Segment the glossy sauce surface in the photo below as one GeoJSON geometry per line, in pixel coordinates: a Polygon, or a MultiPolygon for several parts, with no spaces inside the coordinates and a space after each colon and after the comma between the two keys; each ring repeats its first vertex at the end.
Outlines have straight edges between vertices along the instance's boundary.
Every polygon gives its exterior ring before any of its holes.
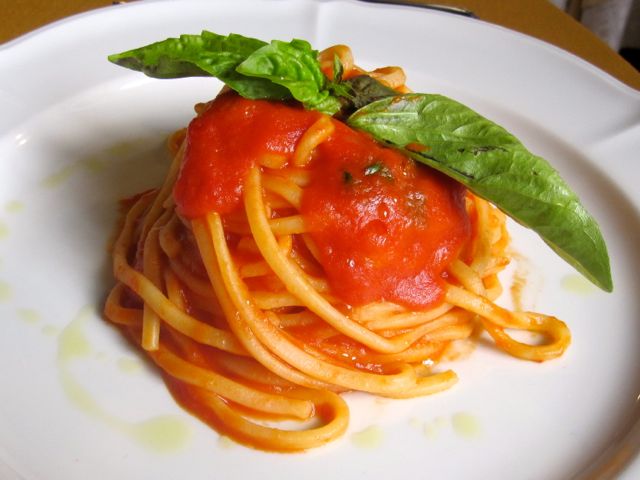
{"type": "Polygon", "coordinates": [[[471,229],[464,205],[465,190],[457,183],[432,170],[417,164],[397,151],[382,146],[363,133],[355,131],[336,121],[335,135],[319,146],[312,167],[312,181],[305,191],[302,209],[314,240],[322,254],[321,262],[333,287],[346,302],[352,305],[361,305],[382,300],[394,302],[416,309],[428,308],[439,301],[443,292],[442,273],[459,252],[471,229]]]}
{"type": "MultiPolygon", "coordinates": [[[[319,259],[334,293],[346,303],[356,306],[376,301],[390,301],[416,309],[426,309],[441,301],[443,293],[443,273],[470,236],[470,224],[464,205],[465,190],[459,184],[430,169],[418,165],[397,151],[382,146],[365,134],[351,129],[339,121],[334,120],[334,133],[315,149],[310,165],[311,181],[304,190],[301,212],[312,239],[319,251],[319,259]]],[[[245,100],[234,94],[225,94],[213,101],[207,110],[192,122],[188,129],[185,159],[174,192],[179,214],[187,218],[196,218],[214,210],[223,215],[241,209],[243,184],[248,171],[261,155],[275,153],[291,158],[298,141],[307,128],[319,118],[321,114],[279,102],[245,100]]]]}

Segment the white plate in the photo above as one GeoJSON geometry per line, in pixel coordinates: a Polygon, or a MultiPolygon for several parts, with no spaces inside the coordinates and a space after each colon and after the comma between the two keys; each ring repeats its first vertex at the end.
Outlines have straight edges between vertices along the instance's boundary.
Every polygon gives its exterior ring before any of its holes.
{"type": "Polygon", "coordinates": [[[639,204],[640,95],[582,61],[548,45],[480,21],[425,10],[351,2],[261,1],[227,2],[144,2],[109,8],[68,19],[0,48],[0,408],[0,477],[51,480],[134,478],[277,478],[472,478],[557,479],[621,471],[628,479],[640,476],[639,461],[628,466],[640,443],[638,399],[640,391],[639,204]],[[461,381],[452,390],[432,397],[403,401],[383,401],[364,395],[349,395],[353,422],[344,438],[324,448],[297,455],[276,455],[250,450],[225,440],[177,407],[154,370],[98,314],[111,279],[105,246],[116,218],[116,200],[157,184],[168,161],[162,147],[166,134],[188,122],[194,103],[213,97],[219,85],[213,79],[153,80],[107,63],[106,55],[182,33],[196,33],[204,28],[221,33],[237,32],[266,39],[306,38],[318,49],[337,43],[351,44],[359,63],[366,66],[404,65],[414,90],[444,93],[464,102],[514,131],[532,150],[552,160],[601,224],[612,258],[615,292],[609,295],[587,286],[532,233],[512,225],[516,248],[529,259],[519,265],[528,271],[527,301],[529,306],[565,319],[573,332],[573,344],[563,358],[540,365],[516,360],[482,344],[470,358],[455,365],[461,381]]]}

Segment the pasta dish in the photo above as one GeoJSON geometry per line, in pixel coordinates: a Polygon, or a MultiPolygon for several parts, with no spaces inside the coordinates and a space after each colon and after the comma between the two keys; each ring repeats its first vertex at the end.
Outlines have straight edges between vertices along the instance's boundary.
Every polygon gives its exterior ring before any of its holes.
{"type": "MultiPolygon", "coordinates": [[[[167,144],[173,158],[163,185],[123,201],[125,213],[112,252],[116,284],[106,300],[105,316],[124,330],[158,366],[171,393],[183,407],[220,432],[250,447],[273,451],[298,451],[320,446],[341,436],[348,426],[349,411],[341,392],[359,391],[390,398],[406,398],[435,394],[456,384],[455,372],[439,368],[439,362],[460,341],[488,333],[497,348],[519,359],[540,362],[559,357],[571,342],[567,326],[553,316],[505,309],[494,303],[503,291],[498,275],[511,260],[504,212],[455,181],[335,118],[291,100],[247,99],[226,88],[213,101],[195,106],[197,114],[188,127],[173,134],[167,144]],[[514,339],[513,331],[536,332],[545,340],[531,345],[514,339]],[[290,419],[299,421],[299,427],[290,428],[290,419]]],[[[344,80],[362,74],[347,47],[337,46],[319,53],[320,64],[329,79],[335,58],[340,60],[344,80]]],[[[407,92],[403,70],[390,66],[366,73],[398,93],[407,92]]],[[[416,144],[414,150],[430,148],[416,144]]]]}

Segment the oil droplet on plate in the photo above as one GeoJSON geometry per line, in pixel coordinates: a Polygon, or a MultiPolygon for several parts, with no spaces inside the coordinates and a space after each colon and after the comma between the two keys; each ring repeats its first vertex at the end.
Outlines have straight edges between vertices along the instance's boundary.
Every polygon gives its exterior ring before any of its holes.
{"type": "Polygon", "coordinates": [[[597,288],[586,279],[580,275],[576,274],[570,274],[563,277],[561,281],[561,285],[564,290],[569,292],[583,295],[587,295],[596,292],[597,288]]]}
{"type": "Polygon", "coordinates": [[[40,313],[33,309],[19,309],[17,312],[19,318],[24,322],[30,324],[34,324],[38,323],[41,319],[40,313]]]}
{"type": "Polygon", "coordinates": [[[420,428],[423,426],[423,422],[418,418],[414,417],[411,417],[408,422],[409,422],[409,425],[413,428],[420,428]]]}
{"type": "Polygon", "coordinates": [[[91,352],[91,347],[83,331],[84,324],[88,321],[93,310],[91,306],[85,306],[79,312],[75,318],[65,327],[60,336],[58,347],[58,357],[61,362],[67,361],[75,357],[79,357],[88,356],[91,352]]]}
{"type": "Polygon", "coordinates": [[[108,164],[107,160],[96,157],[91,157],[81,162],[83,163],[81,164],[88,170],[93,173],[98,173],[104,170],[108,164]]]}
{"type": "Polygon", "coordinates": [[[168,415],[163,416],[159,416],[137,424],[131,425],[130,430],[133,437],[142,445],[158,453],[168,453],[175,452],[182,449],[187,445],[192,433],[187,423],[179,417],[168,415]]]}
{"type": "Polygon", "coordinates": [[[368,449],[375,448],[381,445],[383,440],[384,434],[383,430],[379,426],[373,425],[359,432],[353,434],[351,438],[354,444],[359,447],[368,449]]]}
{"type": "Polygon", "coordinates": [[[123,420],[107,412],[96,400],[88,389],[75,379],[69,368],[70,361],[80,358],[87,358],[92,352],[92,347],[87,338],[83,329],[94,312],[94,307],[85,305],[76,316],[61,332],[58,339],[58,358],[59,376],[63,390],[70,402],[86,414],[101,421],[128,436],[142,446],[157,453],[173,453],[186,447],[191,436],[191,430],[189,424],[178,416],[165,415],[152,418],[138,423],[134,423],[123,420]]]}
{"type": "Polygon", "coordinates": [[[9,235],[9,229],[7,225],[2,221],[0,221],[0,240],[1,240],[8,237],[9,235]]]}
{"type": "Polygon", "coordinates": [[[13,294],[11,286],[7,283],[3,281],[0,281],[0,303],[5,302],[7,302],[12,298],[13,294]]]}
{"type": "Polygon", "coordinates": [[[60,331],[60,330],[57,326],[51,325],[44,325],[41,330],[42,333],[47,336],[51,336],[52,337],[57,335],[60,331]]]}
{"type": "Polygon", "coordinates": [[[134,141],[126,141],[113,145],[107,149],[105,153],[110,157],[119,157],[124,156],[133,152],[135,152],[135,148],[138,142],[134,141]]]}
{"type": "Polygon", "coordinates": [[[65,393],[72,403],[86,414],[100,420],[113,428],[122,432],[144,447],[157,453],[172,453],[185,448],[191,437],[191,430],[187,422],[179,417],[167,415],[155,417],[139,423],[130,423],[109,414],[98,403],[87,389],[77,382],[66,368],[61,368],[60,373],[61,382],[65,393]]]}
{"type": "Polygon", "coordinates": [[[428,438],[433,439],[437,438],[441,431],[448,425],[448,420],[444,417],[436,417],[436,418],[424,424],[423,431],[424,435],[428,438]]]}
{"type": "Polygon", "coordinates": [[[139,359],[124,357],[117,360],[117,365],[120,371],[124,373],[130,374],[135,373],[142,371],[143,365],[139,359]]]}
{"type": "Polygon", "coordinates": [[[424,424],[423,432],[426,437],[430,439],[435,439],[438,435],[440,431],[440,429],[431,422],[428,422],[424,424]]]}
{"type": "Polygon", "coordinates": [[[104,414],[89,392],[84,389],[73,377],[67,368],[67,363],[71,360],[78,357],[87,357],[91,352],[91,347],[84,334],[83,327],[88,320],[93,309],[89,306],[84,306],[77,314],[74,318],[62,331],[58,339],[58,356],[59,374],[62,386],[64,391],[67,396],[75,405],[86,413],[99,417],[104,418],[104,414]]]}
{"type": "Polygon", "coordinates": [[[5,204],[5,211],[8,213],[19,213],[23,211],[25,207],[23,203],[19,201],[10,201],[5,204]]]}
{"type": "Polygon", "coordinates": [[[100,361],[105,361],[108,359],[108,355],[106,352],[100,351],[95,354],[95,358],[100,361]]]}
{"type": "Polygon", "coordinates": [[[109,161],[98,156],[95,156],[80,160],[63,167],[56,172],[46,177],[41,182],[42,187],[52,188],[57,187],[71,178],[75,174],[82,169],[83,169],[92,173],[99,173],[105,169],[108,165],[109,161]]]}
{"type": "Polygon", "coordinates": [[[72,164],[62,168],[56,172],[44,178],[41,182],[42,187],[53,188],[59,186],[70,178],[77,169],[77,164],[72,164]]]}
{"type": "Polygon", "coordinates": [[[64,391],[68,399],[78,408],[88,415],[102,420],[108,423],[111,423],[111,419],[101,408],[90,393],[78,382],[73,377],[66,367],[62,366],[59,371],[60,380],[64,391]]]}
{"type": "Polygon", "coordinates": [[[481,432],[481,427],[476,417],[468,413],[461,412],[453,415],[451,419],[454,431],[460,436],[466,438],[477,438],[481,432]]]}

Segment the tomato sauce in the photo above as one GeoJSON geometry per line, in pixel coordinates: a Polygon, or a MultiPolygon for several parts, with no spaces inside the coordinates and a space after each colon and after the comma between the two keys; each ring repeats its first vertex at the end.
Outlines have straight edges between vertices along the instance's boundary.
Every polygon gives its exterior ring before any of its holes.
{"type": "Polygon", "coordinates": [[[205,111],[191,122],[187,130],[185,158],[173,192],[179,214],[190,219],[200,217],[213,210],[223,214],[236,210],[241,204],[244,180],[251,167],[255,165],[257,159],[264,154],[279,154],[289,156],[293,153],[296,143],[305,130],[320,117],[320,113],[284,103],[261,100],[248,100],[230,92],[216,98],[205,111]]]}
{"type": "MultiPolygon", "coordinates": [[[[426,167],[417,164],[397,151],[384,147],[362,132],[355,131],[335,120],[335,130],[331,137],[316,148],[310,167],[312,180],[304,190],[301,212],[311,236],[319,251],[321,263],[334,294],[350,305],[357,306],[376,301],[390,301],[415,309],[427,309],[442,301],[446,268],[457,256],[470,235],[470,223],[465,208],[465,189],[460,184],[426,167]]],[[[280,102],[246,100],[234,94],[225,94],[213,101],[207,110],[192,122],[188,129],[185,159],[174,192],[179,214],[189,218],[197,218],[212,210],[222,214],[234,211],[241,205],[244,178],[259,156],[266,153],[277,153],[291,158],[297,142],[307,128],[319,118],[320,114],[280,102]]]]}
{"type": "Polygon", "coordinates": [[[321,262],[335,291],[349,304],[360,305],[382,300],[394,302],[416,309],[426,309],[441,301],[444,282],[442,274],[459,252],[471,231],[465,208],[465,189],[458,183],[429,168],[417,164],[399,152],[382,146],[363,133],[355,131],[336,121],[336,129],[331,138],[319,146],[312,168],[312,182],[305,190],[302,209],[313,238],[322,255],[321,262]]]}

